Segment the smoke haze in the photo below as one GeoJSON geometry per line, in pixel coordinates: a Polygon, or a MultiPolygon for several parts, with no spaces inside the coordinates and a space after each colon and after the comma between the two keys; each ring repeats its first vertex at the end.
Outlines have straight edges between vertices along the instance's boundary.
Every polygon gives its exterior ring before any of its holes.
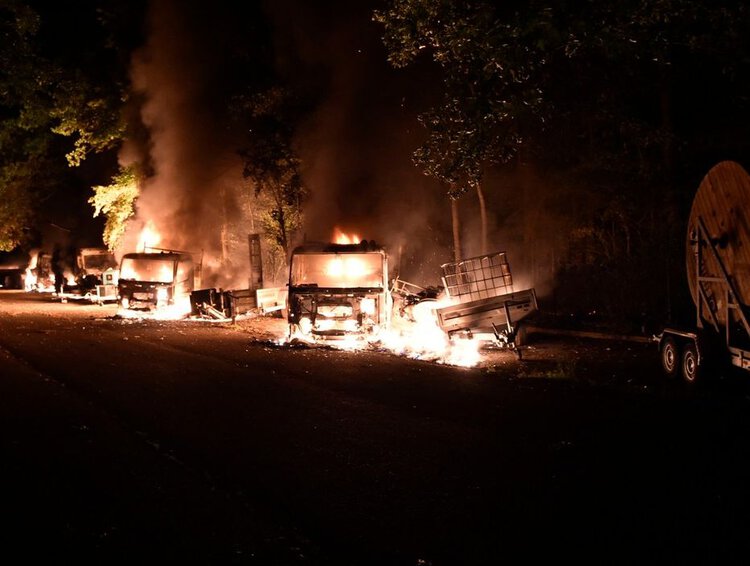
{"type": "MultiPolygon", "coordinates": [[[[440,85],[426,64],[402,72],[389,67],[378,24],[371,21],[373,7],[359,3],[281,1],[263,4],[272,31],[276,70],[283,81],[316,102],[314,108],[297,132],[295,143],[302,160],[302,176],[311,196],[305,206],[305,226],[297,240],[329,240],[335,227],[385,245],[391,256],[391,270],[418,284],[438,284],[441,263],[453,260],[449,204],[442,187],[416,170],[410,156],[425,136],[416,115],[438,100],[440,85]]],[[[198,2],[153,0],[149,11],[147,44],[133,56],[132,81],[142,100],[139,118],[150,133],[146,144],[130,144],[121,154],[122,161],[147,154],[152,169],[137,204],[137,216],[130,226],[124,250],[135,249],[141,228],[150,219],[163,237],[159,247],[205,252],[208,266],[227,273],[228,261],[239,286],[247,275],[246,234],[254,230],[240,212],[249,191],[237,153],[238,142],[224,127],[229,81],[237,70],[228,68],[233,41],[253,41],[231,8],[219,2],[208,10],[198,2]],[[235,244],[227,258],[227,242],[221,228],[232,225],[235,244]]],[[[489,176],[486,183],[492,223],[491,249],[508,251],[517,281],[548,277],[522,259],[532,238],[539,250],[548,248],[529,225],[554,226],[556,221],[518,214],[521,201],[539,204],[540,183],[489,176]]],[[[465,257],[479,253],[479,226],[474,194],[460,199],[465,257]]]]}
{"type": "Polygon", "coordinates": [[[146,45],[133,56],[132,79],[135,91],[142,96],[140,117],[149,134],[146,147],[126,147],[120,159],[126,161],[132,156],[147,155],[153,173],[146,179],[137,203],[137,213],[127,232],[124,249],[136,249],[141,228],[150,221],[161,236],[158,247],[204,253],[208,268],[222,260],[222,226],[236,219],[236,197],[243,186],[241,161],[221,124],[223,65],[221,36],[217,32],[227,14],[172,0],[156,0],[151,3],[148,18],[148,39],[146,45]]]}

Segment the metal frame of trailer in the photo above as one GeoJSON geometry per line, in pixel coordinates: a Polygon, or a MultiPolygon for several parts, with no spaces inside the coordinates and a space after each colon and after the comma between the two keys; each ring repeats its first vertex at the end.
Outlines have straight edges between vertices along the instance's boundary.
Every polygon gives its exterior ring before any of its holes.
{"type": "Polygon", "coordinates": [[[442,281],[447,295],[457,303],[435,309],[439,327],[451,337],[460,333],[474,338],[486,336],[499,345],[509,346],[521,357],[521,351],[517,348],[522,345],[523,340],[519,333],[519,323],[539,309],[534,288],[514,292],[510,267],[505,252],[495,252],[442,265],[443,274],[442,281]]]}
{"type": "Polygon", "coordinates": [[[696,286],[696,329],[665,328],[658,338],[662,364],[666,373],[671,376],[680,373],[686,382],[695,383],[701,379],[704,367],[710,362],[718,362],[720,355],[715,351],[722,341],[725,348],[724,361],[750,372],[750,350],[737,346],[738,339],[750,344],[750,323],[743,304],[739,300],[739,293],[718,251],[719,241],[711,238],[702,217],[698,215],[691,243],[695,259],[693,266],[696,286]],[[718,268],[718,273],[706,273],[706,257],[713,260],[718,268]],[[719,286],[722,292],[719,297],[711,286],[719,286]]]}

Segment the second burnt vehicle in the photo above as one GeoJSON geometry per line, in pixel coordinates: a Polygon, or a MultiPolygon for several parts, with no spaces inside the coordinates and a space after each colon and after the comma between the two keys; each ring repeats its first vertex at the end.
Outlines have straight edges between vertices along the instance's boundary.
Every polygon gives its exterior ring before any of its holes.
{"type": "Polygon", "coordinates": [[[76,255],[76,264],[74,269],[76,284],[81,294],[93,291],[97,285],[101,285],[105,283],[104,278],[104,273],[116,270],[118,265],[114,254],[105,248],[89,247],[91,248],[79,248],[76,255]]]}
{"type": "Polygon", "coordinates": [[[181,301],[189,302],[190,293],[194,290],[195,270],[192,254],[173,250],[158,250],[154,252],[127,253],[121,259],[118,287],[118,299],[121,307],[125,309],[140,309],[151,310],[176,304],[181,301]]]}
{"type": "Polygon", "coordinates": [[[362,336],[374,336],[389,323],[391,304],[388,289],[388,262],[385,250],[374,242],[363,241],[358,244],[313,243],[300,246],[294,249],[291,256],[288,289],[288,320],[291,332],[297,330],[303,335],[310,338],[339,338],[351,335],[362,336]]]}

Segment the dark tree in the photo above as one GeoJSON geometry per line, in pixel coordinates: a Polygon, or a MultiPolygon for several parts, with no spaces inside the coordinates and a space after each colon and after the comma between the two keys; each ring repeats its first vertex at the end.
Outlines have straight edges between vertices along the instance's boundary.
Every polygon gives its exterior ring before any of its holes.
{"type": "Polygon", "coordinates": [[[117,12],[103,3],[88,1],[73,5],[7,0],[0,5],[0,114],[3,118],[0,128],[0,249],[11,249],[23,242],[37,207],[51,192],[64,190],[66,158],[69,165],[78,165],[89,153],[116,150],[125,134],[122,110],[128,95],[128,52],[138,40],[140,26],[131,23],[140,20],[143,2],[134,2],[117,12]]]}
{"type": "MultiPolygon", "coordinates": [[[[425,174],[435,177],[447,185],[449,198],[455,200],[471,188],[479,198],[483,254],[488,251],[488,235],[486,203],[482,182],[485,169],[495,164],[508,162],[517,152],[524,139],[525,122],[540,119],[542,98],[541,78],[547,39],[546,12],[541,12],[533,21],[527,18],[528,14],[509,10],[502,12],[489,2],[394,0],[387,9],[375,12],[375,19],[385,26],[384,40],[390,62],[397,67],[409,66],[423,52],[428,52],[440,69],[443,85],[442,104],[421,114],[419,121],[428,131],[428,140],[414,152],[414,161],[425,174]]],[[[455,241],[456,255],[460,253],[455,241]]]]}
{"type": "Polygon", "coordinates": [[[244,160],[243,176],[253,182],[255,195],[259,200],[262,210],[262,219],[264,230],[271,243],[279,248],[286,262],[294,234],[302,226],[302,203],[305,197],[305,193],[300,174],[300,160],[293,146],[293,137],[301,112],[300,104],[289,91],[279,87],[273,87],[261,92],[237,97],[234,105],[238,118],[243,124],[247,133],[243,146],[238,152],[244,160]]]}

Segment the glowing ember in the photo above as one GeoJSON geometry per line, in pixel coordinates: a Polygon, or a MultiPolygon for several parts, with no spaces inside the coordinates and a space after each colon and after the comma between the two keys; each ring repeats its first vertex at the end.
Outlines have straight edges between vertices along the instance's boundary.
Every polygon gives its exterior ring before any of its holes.
{"type": "Polygon", "coordinates": [[[137,250],[146,251],[147,248],[152,248],[158,246],[161,241],[161,236],[157,230],[153,222],[150,219],[144,226],[139,236],[138,244],[136,248],[137,250]]]}
{"type": "Polygon", "coordinates": [[[345,233],[338,228],[334,228],[334,234],[332,239],[333,243],[346,245],[351,244],[359,244],[362,240],[358,235],[353,233],[349,234],[345,233]]]}

